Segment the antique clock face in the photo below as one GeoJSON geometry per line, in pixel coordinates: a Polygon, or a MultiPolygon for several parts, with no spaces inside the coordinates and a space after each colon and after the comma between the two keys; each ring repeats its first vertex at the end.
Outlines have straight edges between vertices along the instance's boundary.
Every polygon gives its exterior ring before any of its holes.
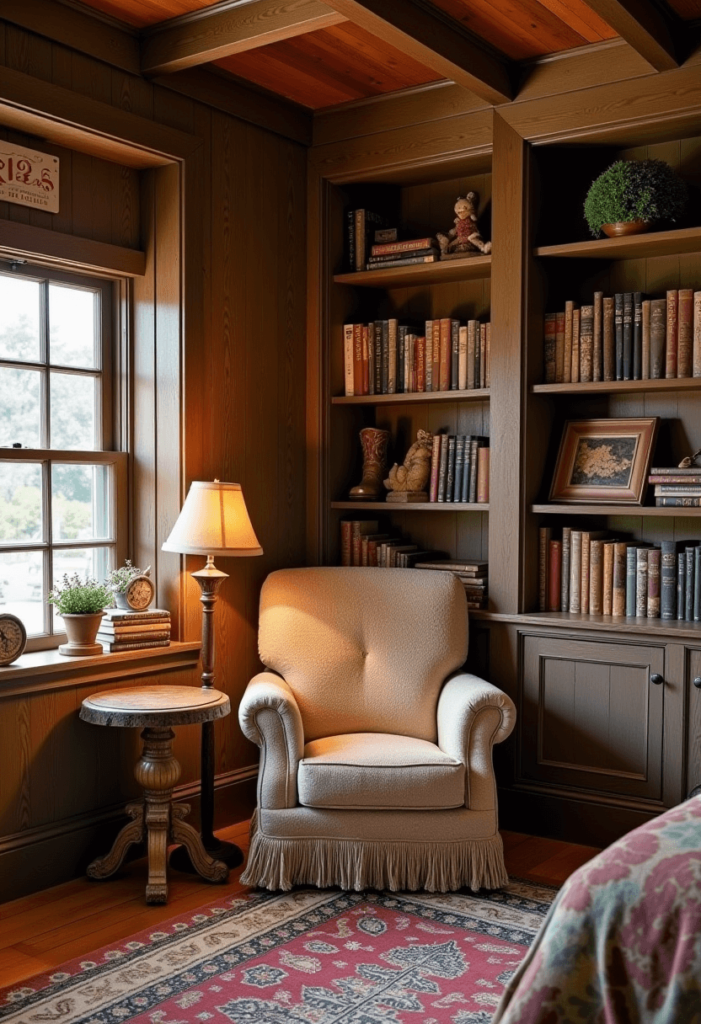
{"type": "Polygon", "coordinates": [[[25,649],[27,637],[25,628],[20,619],[9,613],[0,613],[0,666],[8,665],[19,657],[25,649]]]}
{"type": "Polygon", "coordinates": [[[142,575],[133,579],[129,584],[125,592],[125,596],[127,603],[132,610],[139,611],[145,610],[150,604],[153,599],[155,591],[154,583],[149,576],[142,575]]]}

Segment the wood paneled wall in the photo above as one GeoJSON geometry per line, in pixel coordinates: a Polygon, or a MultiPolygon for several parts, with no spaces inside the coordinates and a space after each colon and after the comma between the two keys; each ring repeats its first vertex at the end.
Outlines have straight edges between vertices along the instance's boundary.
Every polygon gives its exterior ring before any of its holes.
{"type": "MultiPolygon", "coordinates": [[[[0,126],[0,135],[61,156],[61,213],[57,216],[0,203],[0,217],[78,236],[146,250],[150,259],[184,261],[187,319],[165,294],[156,298],[156,317],[179,317],[187,326],[182,349],[164,366],[134,365],[134,497],[133,548],[136,559],[153,563],[161,579],[160,600],[176,595],[180,581],[185,596],[178,606],[180,639],[199,639],[201,619],[198,588],[159,547],[171,526],[172,500],[139,505],[139,496],[159,464],[175,468],[170,486],[185,491],[194,478],[239,481],[265,555],[254,559],[221,559],[217,564],[231,576],[221,589],[217,615],[217,685],[231,696],[234,713],[216,726],[219,811],[232,822],[250,811],[251,780],[258,752],[240,733],[235,711],[248,679],[259,669],[256,641],[258,595],[263,578],[275,568],[303,563],[305,532],[305,296],[306,152],[303,146],[0,21],[0,64],[203,139],[192,180],[187,183],[185,252],[173,252],[172,222],[159,219],[159,207],[181,170],[138,171],[57,147],[0,126]],[[168,436],[154,428],[153,409],[179,407],[182,436],[168,436]],[[197,235],[197,246],[187,253],[188,231],[197,235]],[[178,387],[178,366],[183,366],[184,389],[178,387]]],[[[81,699],[99,687],[96,683],[4,698],[0,681],[0,901],[76,874],[113,826],[115,808],[136,792],[132,774],[138,741],[136,730],[98,730],[76,719],[81,699]]],[[[196,729],[181,729],[175,742],[186,789],[199,777],[199,735],[196,729]]],[[[142,354],[149,329],[159,329],[142,318],[148,281],[138,283],[134,331],[142,354]]],[[[168,682],[199,683],[196,669],[180,669],[165,676],[168,682]]],[[[190,558],[186,570],[201,568],[202,559],[190,558]]]]}

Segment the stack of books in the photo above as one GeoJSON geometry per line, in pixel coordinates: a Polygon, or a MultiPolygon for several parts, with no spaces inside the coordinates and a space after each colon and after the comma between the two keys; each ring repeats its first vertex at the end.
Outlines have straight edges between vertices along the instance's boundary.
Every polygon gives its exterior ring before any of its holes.
{"type": "Polygon", "coordinates": [[[469,609],[473,610],[486,609],[488,602],[488,562],[480,560],[453,561],[448,559],[417,561],[415,568],[419,569],[449,571],[455,574],[464,585],[469,609]]]}
{"type": "Polygon", "coordinates": [[[418,325],[400,324],[396,318],[365,323],[347,323],[343,328],[345,396],[475,390],[490,387],[491,325],[472,318],[462,325],[458,319],[446,318],[428,320],[418,325]]]}
{"type": "Polygon", "coordinates": [[[170,646],[171,625],[170,611],[155,609],[137,612],[128,611],[118,608],[110,608],[105,611],[97,637],[108,653],[170,646]]]}
{"type": "Polygon", "coordinates": [[[410,540],[388,530],[382,532],[378,520],[341,520],[341,565],[346,566],[355,566],[412,568],[419,560],[437,557],[444,553],[420,548],[410,540]]]}
{"type": "Polygon", "coordinates": [[[369,271],[397,267],[436,262],[440,257],[440,253],[435,237],[424,237],[419,239],[388,242],[372,245],[369,256],[364,268],[369,271]]]}
{"type": "Polygon", "coordinates": [[[429,492],[429,502],[456,502],[489,503],[489,438],[481,436],[434,434],[429,492]]]}
{"type": "Polygon", "coordinates": [[[544,349],[545,383],[570,383],[603,381],[701,377],[701,291],[685,288],[667,290],[665,298],[646,299],[641,292],[618,293],[606,298],[601,291],[594,293],[593,302],[578,309],[573,301],[566,302],[564,311],[546,314],[544,320],[544,349]]]}
{"type": "Polygon", "coordinates": [[[649,483],[654,485],[655,505],[661,507],[701,507],[701,467],[689,468],[652,468],[649,477],[649,483]]]}

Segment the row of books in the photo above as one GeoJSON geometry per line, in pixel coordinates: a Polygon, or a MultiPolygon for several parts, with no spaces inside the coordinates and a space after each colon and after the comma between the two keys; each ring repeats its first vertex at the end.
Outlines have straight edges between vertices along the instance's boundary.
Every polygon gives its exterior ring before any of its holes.
{"type": "Polygon", "coordinates": [[[452,503],[458,502],[489,503],[489,437],[438,433],[433,435],[433,442],[428,501],[452,503]]]}
{"type": "Polygon", "coordinates": [[[490,387],[491,324],[473,320],[461,325],[459,320],[448,318],[428,320],[419,327],[401,323],[395,318],[370,322],[345,324],[343,330],[345,396],[466,390],[490,387]]]}
{"type": "Polygon", "coordinates": [[[417,562],[415,567],[419,569],[439,571],[449,571],[456,575],[464,587],[469,609],[473,610],[486,609],[488,604],[488,561],[478,560],[463,561],[444,559],[435,559],[417,562]]]}
{"type": "Polygon", "coordinates": [[[436,239],[432,237],[424,237],[406,241],[393,241],[373,244],[370,250],[370,254],[364,268],[369,271],[397,267],[437,262],[440,258],[440,252],[436,239]]]}
{"type": "Polygon", "coordinates": [[[360,271],[365,269],[373,243],[394,242],[397,238],[397,228],[389,228],[389,223],[386,217],[366,208],[359,208],[346,210],[346,250],[345,254],[346,270],[351,271],[360,271]]]}
{"type": "Polygon", "coordinates": [[[650,484],[654,486],[655,505],[659,507],[701,507],[701,467],[679,468],[653,468],[648,479],[650,484]]]}
{"type": "Polygon", "coordinates": [[[701,545],[694,543],[686,545],[672,541],[663,541],[659,547],[611,538],[601,531],[582,531],[564,527],[560,539],[553,538],[551,527],[541,527],[539,539],[539,607],[540,611],[584,613],[604,615],[701,621],[701,545]]]}
{"type": "Polygon", "coordinates": [[[97,636],[106,651],[111,652],[135,650],[169,646],[171,633],[171,619],[169,610],[154,609],[137,612],[128,611],[117,608],[110,608],[105,611],[97,636]]]}
{"type": "Polygon", "coordinates": [[[701,292],[686,288],[668,290],[665,298],[646,299],[641,292],[617,293],[609,298],[599,291],[594,293],[593,302],[578,309],[573,301],[567,301],[563,312],[547,313],[544,319],[544,349],[545,383],[571,383],[601,381],[701,377],[701,292]]]}

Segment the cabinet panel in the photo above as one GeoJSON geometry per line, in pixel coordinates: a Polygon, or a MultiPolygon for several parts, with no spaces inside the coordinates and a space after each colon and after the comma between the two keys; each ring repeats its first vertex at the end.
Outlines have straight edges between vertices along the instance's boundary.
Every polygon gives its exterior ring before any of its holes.
{"type": "Polygon", "coordinates": [[[688,654],[688,661],[687,682],[689,705],[687,743],[687,793],[701,784],[701,688],[694,685],[694,679],[701,679],[701,650],[689,649],[688,654]]]}
{"type": "Polygon", "coordinates": [[[523,637],[521,741],[520,773],[522,781],[546,783],[618,795],[662,800],[663,722],[665,686],[651,683],[651,674],[664,674],[664,647],[638,647],[630,645],[529,635],[523,637]]]}

